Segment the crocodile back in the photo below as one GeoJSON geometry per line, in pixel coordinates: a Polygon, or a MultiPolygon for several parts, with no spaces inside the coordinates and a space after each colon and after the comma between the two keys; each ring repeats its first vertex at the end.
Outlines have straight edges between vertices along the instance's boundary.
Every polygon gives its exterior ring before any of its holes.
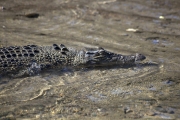
{"type": "Polygon", "coordinates": [[[0,48],[0,73],[6,72],[17,71],[20,69],[25,68],[27,68],[31,66],[33,62],[34,62],[43,68],[43,67],[50,66],[55,66],[58,64],[62,64],[60,65],[66,64],[67,60],[67,54],[69,51],[65,46],[61,44],[59,45],[54,44],[51,46],[41,46],[35,45],[17,46],[12,46],[0,48]]]}
{"type": "Polygon", "coordinates": [[[0,72],[10,71],[14,69],[22,67],[28,65],[29,61],[32,59],[34,59],[36,55],[37,55],[41,52],[38,46],[36,45],[29,45],[25,46],[12,46],[0,48],[0,72]]]}

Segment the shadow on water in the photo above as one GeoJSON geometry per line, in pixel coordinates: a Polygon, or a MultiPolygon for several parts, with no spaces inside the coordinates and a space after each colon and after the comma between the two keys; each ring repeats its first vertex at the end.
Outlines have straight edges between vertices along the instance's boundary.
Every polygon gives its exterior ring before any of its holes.
{"type": "MultiPolygon", "coordinates": [[[[108,69],[106,68],[111,69],[131,69],[129,68],[134,69],[136,67],[138,69],[140,69],[144,67],[157,67],[160,65],[158,63],[154,63],[147,62],[143,63],[138,63],[134,64],[122,65],[109,65],[99,66],[91,67],[93,66],[86,67],[85,71],[86,70],[91,70],[95,69],[99,70],[108,69]]],[[[79,69],[77,68],[76,68],[77,70],[79,69]]]]}

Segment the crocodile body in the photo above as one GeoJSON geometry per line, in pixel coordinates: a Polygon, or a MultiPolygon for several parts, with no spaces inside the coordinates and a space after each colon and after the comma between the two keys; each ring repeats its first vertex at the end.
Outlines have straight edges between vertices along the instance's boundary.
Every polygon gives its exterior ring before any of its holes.
{"type": "Polygon", "coordinates": [[[0,74],[12,73],[16,76],[29,75],[33,75],[38,73],[42,70],[44,69],[55,68],[61,68],[69,66],[74,67],[80,67],[99,66],[103,66],[116,64],[123,65],[130,64],[134,64],[138,61],[142,61],[146,58],[144,55],[137,53],[134,55],[123,55],[110,52],[102,48],[85,48],[78,50],[79,49],[68,48],[62,44],[59,45],[55,44],[51,45],[53,46],[40,46],[36,45],[18,46],[12,46],[0,48],[0,74]]]}

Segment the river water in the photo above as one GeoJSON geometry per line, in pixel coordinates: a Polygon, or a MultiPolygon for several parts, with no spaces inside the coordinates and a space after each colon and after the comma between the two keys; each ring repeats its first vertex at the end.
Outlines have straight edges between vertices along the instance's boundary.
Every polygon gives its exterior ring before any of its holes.
{"type": "Polygon", "coordinates": [[[1,46],[20,45],[34,44],[41,45],[63,44],[68,47],[78,48],[87,47],[96,47],[100,46],[110,51],[122,54],[128,54],[140,53],[144,54],[147,58],[141,65],[128,68],[122,68],[117,66],[98,68],[85,68],[76,70],[72,69],[66,69],[54,71],[50,69],[48,72],[35,76],[20,78],[10,78],[1,76],[0,81],[0,118],[3,119],[79,119],[131,119],[139,118],[146,119],[180,119],[180,54],[180,7],[179,9],[180,1],[176,0],[96,0],[87,1],[81,0],[52,0],[54,1],[45,0],[41,1],[37,0],[30,1],[26,0],[20,0],[16,1],[8,0],[4,1],[0,0],[0,40],[1,46]]]}

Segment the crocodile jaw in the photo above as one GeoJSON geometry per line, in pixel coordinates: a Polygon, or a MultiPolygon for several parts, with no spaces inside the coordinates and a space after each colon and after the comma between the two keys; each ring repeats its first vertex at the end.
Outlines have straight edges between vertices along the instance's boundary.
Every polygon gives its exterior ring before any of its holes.
{"type": "Polygon", "coordinates": [[[104,48],[99,48],[99,49],[91,51],[87,51],[84,56],[85,56],[85,61],[87,62],[85,62],[87,66],[93,65],[94,66],[101,66],[112,65],[117,64],[119,65],[134,64],[138,61],[142,61],[147,58],[144,55],[137,53],[134,55],[123,55],[110,52],[103,49],[104,48]]]}

